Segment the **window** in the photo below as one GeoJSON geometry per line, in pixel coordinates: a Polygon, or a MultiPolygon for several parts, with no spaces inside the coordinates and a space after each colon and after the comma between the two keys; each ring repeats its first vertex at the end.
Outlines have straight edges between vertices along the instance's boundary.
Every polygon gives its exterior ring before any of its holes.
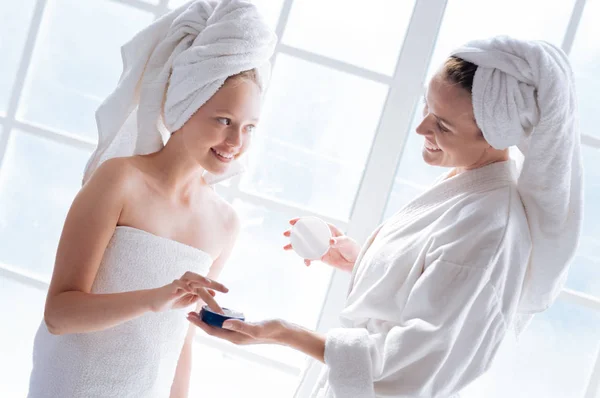
{"type": "MultiPolygon", "coordinates": [[[[490,3],[473,0],[373,0],[367,7],[355,0],[254,0],[280,38],[262,119],[251,150],[249,172],[217,187],[220,193],[236,207],[242,219],[242,231],[235,250],[220,279],[232,290],[221,299],[223,305],[242,309],[251,320],[278,316],[322,332],[335,325],[344,301],[348,277],[318,264],[306,268],[294,254],[281,250],[286,240],[281,234],[292,216],[316,215],[334,223],[361,242],[379,223],[429,186],[441,172],[421,162],[422,141],[414,132],[419,119],[423,86],[451,49],[470,39],[504,33],[518,37],[544,39],[560,45],[570,54],[577,78],[586,171],[586,210],[583,237],[565,289],[556,306],[536,318],[522,338],[517,352],[508,338],[489,373],[468,387],[464,397],[600,397],[600,230],[594,221],[600,218],[600,135],[593,126],[600,123],[595,109],[600,67],[599,25],[600,7],[599,0],[510,0],[490,3]]],[[[1,43],[0,84],[0,315],[9,320],[0,331],[0,396],[25,396],[28,386],[33,339],[42,318],[44,299],[61,228],[69,205],[80,186],[82,170],[96,142],[94,110],[115,85],[121,72],[120,45],[158,16],[187,2],[182,0],[25,0],[0,3],[0,36],[12,38],[1,43]]],[[[306,358],[291,350],[274,346],[237,347],[197,333],[192,393],[236,397],[255,391],[266,397],[292,397],[306,358]],[[222,387],[225,374],[239,380],[224,393],[222,387]]],[[[315,378],[307,377],[301,391],[309,390],[315,378]]]]}

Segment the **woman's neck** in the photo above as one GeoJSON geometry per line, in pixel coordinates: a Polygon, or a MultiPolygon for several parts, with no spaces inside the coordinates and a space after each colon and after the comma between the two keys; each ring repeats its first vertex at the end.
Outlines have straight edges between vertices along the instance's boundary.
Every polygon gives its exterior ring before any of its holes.
{"type": "Polygon", "coordinates": [[[472,170],[484,167],[495,163],[507,161],[510,159],[509,151],[508,149],[502,150],[496,150],[494,149],[492,153],[485,153],[479,161],[472,165],[467,167],[455,167],[446,178],[450,178],[454,176],[462,173],[466,171],[472,170]]]}

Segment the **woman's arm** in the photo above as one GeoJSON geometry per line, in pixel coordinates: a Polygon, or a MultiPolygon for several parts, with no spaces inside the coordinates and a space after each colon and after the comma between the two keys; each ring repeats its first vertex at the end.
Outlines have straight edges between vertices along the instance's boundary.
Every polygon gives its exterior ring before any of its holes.
{"type": "Polygon", "coordinates": [[[188,313],[188,320],[212,336],[227,340],[235,344],[241,345],[256,344],[277,344],[287,346],[303,353],[321,362],[324,362],[326,336],[322,334],[282,320],[270,320],[256,323],[231,320],[224,322],[222,329],[208,325],[201,320],[197,313],[188,313]]]}
{"type": "MultiPolygon", "coordinates": [[[[193,355],[192,354],[193,343],[196,327],[190,325],[180,357],[178,362],[175,376],[171,390],[170,398],[187,398],[188,396],[190,382],[191,378],[192,362],[193,355]]],[[[239,232],[240,223],[237,214],[233,212],[230,220],[228,220],[228,224],[226,236],[230,238],[227,245],[219,257],[214,261],[207,277],[211,280],[217,279],[230,256],[239,232]]],[[[197,314],[204,302],[200,301],[196,309],[197,314]]]]}
{"type": "Polygon", "coordinates": [[[484,269],[439,262],[430,266],[409,297],[402,320],[390,324],[390,330],[370,331],[362,327],[334,329],[323,335],[280,320],[269,320],[255,323],[230,320],[225,322],[222,329],[205,324],[196,314],[188,313],[188,320],[210,335],[241,345],[252,344],[275,344],[284,345],[304,353],[326,364],[329,369],[329,382],[337,396],[374,396],[375,389],[383,389],[390,396],[445,396],[460,389],[482,373],[487,367],[506,329],[503,317],[499,310],[494,290],[486,281],[484,269]]]}
{"type": "Polygon", "coordinates": [[[324,363],[324,359],[326,336],[320,333],[306,329],[296,325],[290,324],[286,325],[284,324],[280,339],[279,339],[278,344],[287,346],[303,353],[323,363],[324,363]]]}

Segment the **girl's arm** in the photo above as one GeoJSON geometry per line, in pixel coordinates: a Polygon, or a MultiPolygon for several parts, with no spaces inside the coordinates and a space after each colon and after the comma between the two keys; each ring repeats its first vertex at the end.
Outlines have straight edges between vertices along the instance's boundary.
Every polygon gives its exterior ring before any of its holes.
{"type": "Polygon", "coordinates": [[[111,294],[92,294],[91,289],[105,250],[118,222],[127,196],[134,182],[135,172],[125,159],[111,159],[102,164],[77,195],[67,216],[58,248],[55,265],[46,301],[44,319],[49,331],[54,334],[81,333],[103,330],[125,322],[149,311],[160,311],[197,302],[200,295],[212,306],[217,305],[204,287],[209,287],[223,292],[224,287],[201,276],[189,273],[167,285],[153,289],[111,294]]]}

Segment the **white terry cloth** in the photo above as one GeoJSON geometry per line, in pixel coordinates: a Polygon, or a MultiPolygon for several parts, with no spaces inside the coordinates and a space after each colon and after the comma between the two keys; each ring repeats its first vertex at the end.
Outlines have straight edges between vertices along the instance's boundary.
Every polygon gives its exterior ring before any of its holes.
{"type": "Polygon", "coordinates": [[[342,398],[381,398],[450,397],[487,370],[516,310],[531,250],[531,243],[526,215],[516,185],[516,167],[512,161],[493,164],[459,174],[440,182],[402,209],[373,234],[359,256],[352,276],[351,287],[341,318],[342,326],[327,333],[325,352],[325,370],[311,397],[342,398]]]}
{"type": "MultiPolygon", "coordinates": [[[[95,113],[98,131],[98,145],[87,164],[84,175],[84,184],[101,163],[109,158],[151,153],[160,150],[171,134],[182,126],[224,83],[228,77],[247,70],[257,69],[263,92],[270,73],[269,61],[276,43],[276,36],[264,21],[253,4],[238,0],[226,0],[218,1],[205,0],[191,2],[165,15],[143,30],[122,47],[123,72],[116,88],[105,100],[95,113]]],[[[215,183],[243,171],[238,161],[233,163],[226,174],[217,176],[206,173],[205,177],[208,183],[215,183]]]]}
{"type": "Polygon", "coordinates": [[[543,41],[524,41],[502,36],[486,40],[471,41],[452,54],[478,66],[473,83],[472,96],[475,119],[485,138],[494,148],[501,149],[516,145],[525,157],[518,183],[518,189],[525,207],[533,243],[533,248],[522,297],[519,306],[519,313],[531,314],[545,310],[552,304],[564,285],[570,263],[577,247],[582,223],[583,201],[582,165],[573,74],[566,55],[558,48],[543,41]]]}
{"type": "MultiPolygon", "coordinates": [[[[131,398],[168,398],[189,324],[184,316],[190,308],[157,313],[148,313],[114,327],[99,332],[58,335],[51,335],[42,321],[35,338],[33,352],[33,368],[30,380],[29,398],[104,398],[108,397],[131,398]]],[[[133,228],[118,226],[106,249],[92,288],[92,293],[105,294],[155,288],[170,283],[189,270],[206,276],[213,261],[210,255],[196,248],[133,228]]]]}

